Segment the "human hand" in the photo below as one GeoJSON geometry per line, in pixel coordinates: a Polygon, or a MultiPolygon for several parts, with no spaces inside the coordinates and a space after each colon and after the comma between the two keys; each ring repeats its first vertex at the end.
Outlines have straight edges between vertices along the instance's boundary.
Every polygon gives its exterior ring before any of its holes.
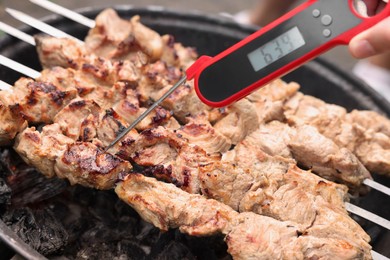
{"type": "MultiPolygon", "coordinates": [[[[350,53],[356,58],[365,58],[390,51],[390,16],[368,30],[363,32],[352,39],[349,45],[350,53]]],[[[364,0],[367,7],[367,15],[372,16],[378,13],[384,9],[387,3],[381,0],[364,0]]]]}

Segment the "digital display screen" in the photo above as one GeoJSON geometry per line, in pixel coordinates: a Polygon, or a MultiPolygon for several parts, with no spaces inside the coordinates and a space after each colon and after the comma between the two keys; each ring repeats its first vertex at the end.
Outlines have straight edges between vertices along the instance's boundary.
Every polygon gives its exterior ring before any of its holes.
{"type": "Polygon", "coordinates": [[[301,33],[297,27],[293,27],[293,28],[282,34],[276,38],[257,49],[248,54],[249,59],[251,64],[256,72],[260,70],[298,49],[306,44],[306,43],[301,33]]]}

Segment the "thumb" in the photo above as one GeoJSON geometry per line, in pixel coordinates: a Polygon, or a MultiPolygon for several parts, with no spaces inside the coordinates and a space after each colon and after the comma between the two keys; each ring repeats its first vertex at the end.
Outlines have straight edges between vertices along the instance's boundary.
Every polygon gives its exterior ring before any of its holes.
{"type": "Polygon", "coordinates": [[[356,58],[366,58],[372,56],[389,51],[390,51],[390,16],[373,27],[363,32],[352,39],[349,45],[349,49],[352,55],[356,58]]]}

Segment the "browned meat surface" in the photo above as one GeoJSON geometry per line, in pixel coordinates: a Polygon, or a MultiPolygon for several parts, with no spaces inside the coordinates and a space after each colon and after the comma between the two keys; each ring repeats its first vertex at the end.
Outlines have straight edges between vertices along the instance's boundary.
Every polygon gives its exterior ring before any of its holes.
{"type": "Polygon", "coordinates": [[[170,65],[186,69],[195,61],[198,55],[194,48],[190,47],[184,47],[181,43],[175,42],[173,35],[162,35],[163,46],[163,50],[161,60],[165,62],[170,65]]]}
{"type": "Polygon", "coordinates": [[[12,112],[12,111],[7,104],[8,103],[3,103],[0,97],[0,123],[1,121],[0,128],[0,146],[4,146],[10,144],[17,134],[19,132],[24,129],[27,125],[27,121],[26,121],[20,116],[18,116],[18,113],[12,112]]]}
{"type": "Polygon", "coordinates": [[[205,114],[203,114],[196,117],[192,117],[188,119],[189,121],[188,123],[181,127],[175,132],[186,139],[187,139],[190,144],[197,145],[210,154],[217,153],[223,153],[228,151],[231,147],[231,142],[214,128],[212,126],[208,120],[205,114]]]}
{"type": "Polygon", "coordinates": [[[389,128],[390,122],[384,117],[372,111],[354,111],[347,113],[345,109],[339,106],[327,104],[321,100],[299,93],[286,103],[285,108],[285,114],[289,122],[294,125],[311,125],[317,128],[320,133],[331,139],[340,147],[344,147],[355,154],[358,158],[369,171],[381,174],[389,174],[390,170],[389,157],[390,159],[389,146],[390,148],[389,128]]]}
{"type": "Polygon", "coordinates": [[[130,163],[108,153],[104,153],[94,145],[91,143],[76,143],[68,146],[62,157],[56,160],[55,168],[54,169],[58,177],[63,178],[67,178],[71,184],[80,184],[87,187],[102,189],[112,189],[120,176],[130,171],[132,168],[130,163]]]}
{"type": "Polygon", "coordinates": [[[230,207],[214,200],[208,200],[200,195],[190,194],[177,188],[175,185],[162,183],[153,178],[148,178],[142,175],[133,173],[129,175],[124,182],[120,182],[115,189],[119,197],[131,206],[146,220],[152,223],[157,227],[163,230],[167,230],[170,228],[180,228],[181,231],[191,235],[202,236],[217,234],[222,232],[227,229],[228,224],[237,213],[233,211],[230,207]]]}
{"type": "Polygon", "coordinates": [[[34,166],[41,172],[48,177],[56,176],[68,179],[71,184],[80,184],[89,187],[100,189],[111,189],[122,173],[123,174],[129,172],[132,168],[130,163],[110,154],[104,153],[93,144],[84,142],[77,142],[63,135],[58,124],[44,126],[41,132],[36,131],[35,128],[28,128],[18,135],[14,147],[26,162],[34,166]]]}
{"type": "Polygon", "coordinates": [[[361,194],[367,192],[367,188],[362,184],[365,179],[370,179],[371,177],[369,172],[354,154],[345,148],[341,148],[333,142],[333,141],[318,133],[317,129],[311,126],[303,125],[304,126],[297,127],[294,135],[288,144],[292,152],[295,159],[303,165],[317,173],[321,176],[329,180],[340,182],[344,183],[350,187],[352,191],[360,190],[361,194]]]}
{"type": "Polygon", "coordinates": [[[259,123],[258,118],[255,107],[251,102],[246,99],[242,99],[229,107],[225,117],[219,120],[214,126],[217,131],[223,135],[233,144],[237,144],[242,140],[249,134],[254,131],[259,127],[259,123]]]}
{"type": "Polygon", "coordinates": [[[54,168],[55,160],[61,157],[64,152],[67,148],[67,145],[71,144],[75,141],[63,135],[62,135],[59,124],[53,124],[44,127],[41,133],[37,131],[34,127],[26,129],[17,136],[14,146],[15,149],[27,163],[34,166],[43,174],[48,177],[52,177],[55,176],[54,168]]]}
{"type": "Polygon", "coordinates": [[[152,175],[160,179],[173,183],[177,186],[191,193],[199,193],[199,179],[198,181],[199,166],[206,164],[217,159],[213,156],[207,155],[205,151],[199,147],[190,145],[186,140],[178,135],[173,131],[160,127],[157,128],[143,131],[136,140],[128,144],[123,144],[116,153],[122,158],[130,159],[140,166],[144,167],[144,173],[148,175],[152,175]]]}
{"type": "Polygon", "coordinates": [[[165,230],[178,227],[181,231],[191,235],[204,236],[221,233],[227,235],[225,239],[228,246],[228,250],[235,259],[307,259],[311,258],[324,259],[371,259],[369,245],[364,234],[354,233],[345,228],[334,227],[330,224],[319,221],[319,224],[308,228],[303,228],[291,221],[285,222],[251,213],[238,213],[225,205],[198,195],[192,195],[178,189],[173,185],[159,182],[154,179],[137,174],[131,174],[116,187],[116,192],[120,198],[130,205],[145,219],[161,229],[165,230]],[[329,231],[329,236],[325,238],[320,232],[315,232],[320,229],[329,231]]]}
{"type": "Polygon", "coordinates": [[[295,125],[308,124],[314,126],[318,129],[320,133],[332,139],[336,137],[340,131],[340,126],[346,115],[347,111],[343,108],[339,106],[325,103],[325,102],[316,98],[298,93],[287,102],[285,106],[285,114],[288,121],[295,125]]]}
{"type": "Polygon", "coordinates": [[[343,183],[349,186],[352,192],[359,192],[363,194],[367,192],[367,188],[361,183],[366,179],[371,177],[370,173],[357,158],[355,155],[345,148],[340,148],[331,140],[320,134],[316,128],[306,125],[291,127],[278,121],[274,121],[260,126],[260,128],[248,136],[232,150],[223,155],[225,159],[233,163],[237,160],[244,168],[255,168],[264,173],[264,169],[275,169],[276,165],[280,165],[278,161],[281,163],[288,160],[292,163],[298,163],[326,179],[343,183]]]}
{"type": "Polygon", "coordinates": [[[133,60],[138,58],[138,55],[147,55],[152,61],[160,58],[163,50],[163,42],[160,35],[154,31],[140,23],[140,16],[135,16],[129,21],[121,19],[113,9],[106,9],[96,17],[96,27],[91,30],[85,40],[86,47],[90,52],[109,59],[124,59],[133,60]]]}
{"type": "Polygon", "coordinates": [[[80,68],[80,60],[82,60],[86,52],[84,45],[72,39],[62,38],[58,38],[45,35],[36,35],[35,38],[36,46],[40,61],[43,68],[49,68],[53,67],[58,66],[66,68],[72,68],[76,69],[80,68]]]}
{"type": "Polygon", "coordinates": [[[62,90],[53,84],[44,82],[36,82],[32,80],[25,80],[23,79],[15,83],[14,90],[21,88],[25,95],[17,95],[20,93],[15,91],[13,99],[15,103],[11,106],[17,107],[23,118],[32,123],[51,123],[55,115],[74,98],[78,95],[75,89],[66,90],[62,90]]]}

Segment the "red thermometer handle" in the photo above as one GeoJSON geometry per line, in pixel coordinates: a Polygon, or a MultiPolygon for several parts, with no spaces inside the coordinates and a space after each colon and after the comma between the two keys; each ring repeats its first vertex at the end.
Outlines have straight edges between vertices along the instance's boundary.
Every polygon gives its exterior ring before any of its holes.
{"type": "Polygon", "coordinates": [[[196,93],[203,102],[212,107],[221,107],[226,106],[244,97],[273,80],[280,77],[337,45],[347,44],[354,36],[376,24],[390,15],[390,4],[388,4],[382,12],[372,17],[364,17],[355,10],[354,0],[309,0],[270,24],[266,26],[214,57],[204,56],[200,57],[186,72],[188,79],[194,79],[196,93]]]}

